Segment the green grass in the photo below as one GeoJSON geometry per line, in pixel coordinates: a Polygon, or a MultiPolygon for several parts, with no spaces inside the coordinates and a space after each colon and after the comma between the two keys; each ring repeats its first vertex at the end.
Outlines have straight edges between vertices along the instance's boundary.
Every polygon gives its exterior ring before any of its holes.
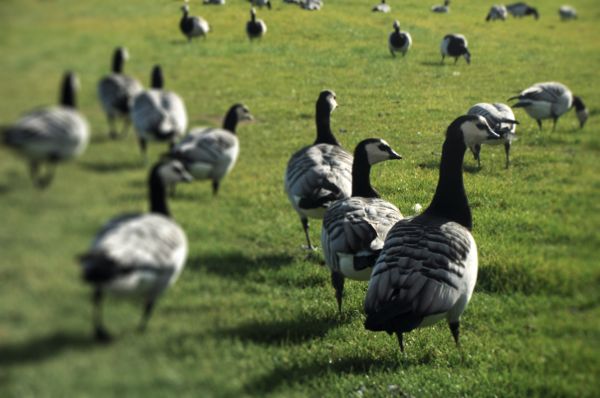
{"type": "MultiPolygon", "coordinates": [[[[432,15],[427,1],[392,1],[392,15],[372,15],[369,2],[329,0],[321,12],[309,13],[276,1],[272,11],[258,11],[270,29],[261,43],[248,43],[242,28],[249,15],[246,1],[230,0],[226,7],[202,7],[194,0],[191,11],[208,19],[214,30],[206,40],[187,45],[178,31],[179,1],[66,1],[7,0],[0,2],[0,94],[0,123],[12,123],[25,109],[55,102],[60,76],[67,67],[77,71],[82,81],[80,105],[92,125],[93,139],[83,158],[60,167],[54,184],[45,193],[33,189],[22,160],[0,147],[0,378],[0,397],[55,396],[200,396],[204,397],[295,396],[598,396],[600,392],[600,213],[599,132],[600,8],[595,0],[577,1],[580,20],[561,24],[558,17],[559,0],[537,1],[541,18],[484,23],[489,5],[475,0],[455,2],[450,15],[432,15]],[[340,105],[331,122],[340,141],[351,150],[363,137],[384,137],[405,159],[374,167],[372,180],[381,194],[409,215],[414,203],[428,204],[435,188],[445,126],[476,102],[500,102],[534,82],[561,80],[585,100],[593,116],[581,131],[572,112],[561,118],[556,131],[538,131],[534,121],[518,109],[519,139],[513,147],[513,166],[505,171],[503,147],[483,147],[480,173],[470,155],[466,155],[465,184],[472,207],[480,258],[479,281],[470,306],[463,317],[462,349],[457,351],[445,324],[407,334],[405,355],[400,354],[394,337],[364,331],[362,307],[366,284],[348,281],[343,315],[339,318],[327,270],[304,258],[302,228],[283,191],[283,175],[289,155],[314,139],[313,107],[320,89],[335,89],[340,105]],[[104,347],[92,343],[90,289],[81,283],[75,256],[86,250],[98,226],[116,213],[146,210],[145,173],[133,134],[121,142],[106,139],[107,127],[95,95],[95,83],[108,69],[113,47],[126,44],[132,56],[125,70],[147,83],[153,63],[162,63],[167,85],[185,98],[192,125],[217,124],[228,107],[237,101],[247,104],[258,121],[240,127],[241,154],[236,168],[223,183],[220,198],[212,199],[207,182],[181,186],[170,207],[187,234],[191,245],[187,266],[177,284],[162,297],[145,336],[133,332],[142,307],[109,299],[105,320],[118,339],[104,347]],[[439,65],[439,41],[449,31],[466,34],[473,54],[472,64],[439,65]],[[404,59],[391,59],[386,42],[394,17],[413,35],[414,46],[404,59]]],[[[312,238],[318,241],[320,222],[312,222],[312,238]]],[[[153,144],[150,154],[155,158],[164,148],[153,144]]]]}

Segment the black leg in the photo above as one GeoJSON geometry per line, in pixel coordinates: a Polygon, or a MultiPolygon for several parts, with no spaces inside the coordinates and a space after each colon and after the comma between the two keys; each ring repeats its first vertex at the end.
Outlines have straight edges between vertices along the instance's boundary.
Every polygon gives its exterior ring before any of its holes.
{"type": "Polygon", "coordinates": [[[213,180],[212,183],[213,196],[217,196],[219,189],[220,184],[219,181],[215,180],[213,180]]]}
{"type": "Polygon", "coordinates": [[[478,144],[474,146],[474,152],[473,150],[474,159],[477,160],[478,167],[479,169],[481,168],[480,161],[480,157],[481,145],[478,144]]]}
{"type": "Polygon", "coordinates": [[[542,129],[542,121],[539,119],[536,120],[539,127],[540,132],[542,129]]]}
{"type": "Polygon", "coordinates": [[[396,333],[398,342],[400,347],[401,352],[404,352],[404,349],[403,336],[402,332],[397,331],[396,333]]]}
{"type": "Polygon", "coordinates": [[[510,141],[508,141],[504,144],[506,156],[506,169],[508,169],[510,164],[510,151],[511,145],[510,141]]]}
{"type": "Polygon", "coordinates": [[[455,61],[454,63],[456,66],[458,59],[458,57],[455,57],[455,61]]]}
{"type": "Polygon", "coordinates": [[[450,329],[454,339],[457,346],[458,347],[460,347],[459,336],[459,321],[455,321],[457,322],[450,322],[449,325],[450,329]]]}
{"type": "Polygon", "coordinates": [[[121,137],[124,138],[128,136],[129,128],[129,127],[131,123],[129,118],[127,117],[125,117],[123,125],[123,131],[122,129],[121,137]]]}
{"type": "Polygon", "coordinates": [[[115,139],[119,136],[118,135],[116,131],[115,120],[114,116],[110,115],[108,116],[107,116],[109,127],[109,136],[111,139],[115,139]]]}
{"type": "Polygon", "coordinates": [[[155,300],[153,299],[149,299],[146,303],[142,317],[142,318],[138,327],[138,331],[141,332],[145,331],[148,322],[152,314],[153,308],[154,308],[155,300]]]}
{"type": "Polygon", "coordinates": [[[446,55],[442,55],[441,65],[442,64],[444,64],[445,56],[446,55]]]}
{"type": "Polygon", "coordinates": [[[335,294],[338,305],[338,310],[341,315],[342,302],[345,278],[342,274],[335,271],[331,273],[331,279],[332,285],[335,290],[335,294]]]}
{"type": "Polygon", "coordinates": [[[395,57],[395,53],[390,47],[390,52],[393,57],[395,57]]]}
{"type": "Polygon", "coordinates": [[[144,138],[138,137],[138,141],[140,149],[141,152],[144,159],[144,162],[147,162],[147,142],[144,138]]]}
{"type": "Polygon", "coordinates": [[[102,316],[102,305],[103,293],[101,289],[97,287],[93,293],[93,315],[94,331],[95,339],[99,342],[110,342],[111,338],[110,334],[106,330],[103,325],[102,316]]]}
{"type": "Polygon", "coordinates": [[[39,162],[35,161],[31,161],[29,167],[30,165],[30,177],[36,187],[38,186],[38,182],[39,166],[39,162]]]}
{"type": "Polygon", "coordinates": [[[307,248],[308,250],[312,250],[316,249],[312,246],[310,239],[309,232],[309,223],[308,218],[307,218],[303,216],[301,218],[301,222],[304,230],[307,242],[307,248]]]}
{"type": "Polygon", "coordinates": [[[554,132],[555,130],[558,118],[554,117],[553,118],[553,127],[552,131],[554,132]]]}

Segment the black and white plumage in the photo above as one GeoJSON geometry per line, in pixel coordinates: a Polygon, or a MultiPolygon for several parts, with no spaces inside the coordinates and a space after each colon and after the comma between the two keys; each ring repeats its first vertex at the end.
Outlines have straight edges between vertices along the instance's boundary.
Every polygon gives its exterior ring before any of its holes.
{"type": "Polygon", "coordinates": [[[571,6],[567,5],[564,5],[559,8],[558,12],[560,17],[562,21],[573,19],[577,19],[577,13],[575,8],[571,6]]]}
{"type": "Polygon", "coordinates": [[[272,9],[272,5],[270,0],[250,0],[251,3],[255,6],[257,6],[261,8],[266,6],[268,9],[272,9]]]}
{"type": "MultiPolygon", "coordinates": [[[[478,115],[483,116],[494,131],[502,137],[502,140],[495,140],[488,142],[491,144],[499,144],[504,143],[506,158],[506,169],[510,164],[510,150],[512,141],[516,140],[516,125],[520,123],[515,119],[513,111],[508,105],[501,103],[477,103],[468,110],[467,114],[472,115],[478,115]]],[[[480,155],[481,145],[477,144],[469,148],[477,161],[479,167],[481,167],[480,162],[480,155]]]]}
{"type": "Polygon", "coordinates": [[[183,269],[187,257],[188,247],[186,235],[179,225],[171,219],[166,199],[166,185],[192,179],[180,162],[176,160],[160,161],[153,167],[149,175],[148,183],[149,187],[150,213],[140,214],[126,214],[115,217],[105,224],[97,234],[88,252],[80,257],[84,280],[93,286],[94,324],[95,337],[102,342],[111,338],[102,323],[101,308],[102,299],[105,292],[142,298],[145,302],[144,313],[139,327],[142,331],[146,326],[157,298],[166,288],[174,283],[183,269]]]}
{"type": "Polygon", "coordinates": [[[114,52],[112,62],[112,73],[104,77],[99,81],[97,89],[99,99],[104,111],[107,116],[109,127],[109,136],[115,139],[118,135],[115,124],[117,118],[122,118],[124,122],[122,137],[126,134],[130,121],[130,113],[133,103],[133,98],[142,91],[143,87],[138,80],[123,73],[124,62],[129,58],[127,49],[123,47],[118,47],[114,52]]]}
{"type": "Polygon", "coordinates": [[[442,64],[446,56],[455,57],[455,65],[459,57],[463,56],[468,64],[470,65],[471,55],[468,49],[468,44],[467,40],[464,35],[460,34],[449,34],[443,37],[440,47],[442,58],[442,64]]]}
{"type": "Polygon", "coordinates": [[[386,3],[386,0],[381,0],[381,3],[374,6],[373,5],[372,11],[375,12],[388,13],[392,10],[391,9],[390,5],[386,3]]]}
{"type": "Polygon", "coordinates": [[[462,169],[464,156],[467,147],[500,137],[492,131],[483,116],[467,115],[457,118],[448,128],[443,146],[438,184],[431,204],[421,215],[401,220],[394,225],[387,235],[382,251],[373,269],[365,300],[366,328],[373,331],[384,331],[397,334],[400,347],[403,352],[403,334],[417,328],[426,326],[445,318],[449,323],[455,342],[459,344],[459,320],[469,301],[476,283],[478,264],[477,248],[471,232],[472,220],[469,204],[464,189],[462,169]]]}
{"type": "Polygon", "coordinates": [[[73,72],[66,72],[61,83],[60,105],[41,108],[30,111],[20,118],[15,124],[2,128],[2,139],[4,144],[14,150],[28,160],[30,168],[30,175],[35,186],[41,189],[46,188],[51,182],[53,178],[56,164],[80,156],[87,147],[89,139],[89,125],[87,120],[77,109],[76,92],[79,86],[77,77],[73,72]],[[41,167],[46,164],[46,172],[42,173],[41,167]]]}
{"type": "Polygon", "coordinates": [[[300,217],[307,241],[308,249],[314,249],[310,241],[308,217],[322,219],[326,210],[333,201],[350,197],[352,186],[352,155],[343,149],[333,134],[330,127],[330,115],[337,106],[335,93],[329,90],[324,90],[320,94],[316,104],[316,115],[317,137],[313,144],[305,147],[293,154],[288,163],[285,175],[284,186],[290,202],[300,217]]]}
{"type": "Polygon", "coordinates": [[[246,32],[250,40],[260,38],[266,34],[267,30],[267,26],[263,20],[256,18],[256,11],[252,6],[250,13],[251,19],[246,24],[246,32]]]}
{"type": "Polygon", "coordinates": [[[443,5],[436,5],[432,6],[431,11],[437,13],[448,13],[450,10],[449,6],[450,4],[450,0],[445,0],[443,5]]]}
{"type": "Polygon", "coordinates": [[[147,141],[151,140],[160,141],[170,141],[172,145],[184,134],[187,128],[188,121],[186,109],[183,100],[176,93],[163,89],[164,81],[161,67],[157,65],[152,69],[151,82],[151,88],[142,92],[134,98],[134,101],[131,115],[138,137],[139,145],[144,158],[146,157],[146,151],[147,141]]]}
{"type": "Polygon", "coordinates": [[[506,6],[502,5],[493,5],[490,9],[486,18],[486,21],[503,20],[503,21],[507,18],[508,12],[506,6]]]}
{"type": "Polygon", "coordinates": [[[203,0],[203,4],[208,5],[224,5],[226,4],[226,0],[203,0]]]}
{"type": "Polygon", "coordinates": [[[321,9],[323,5],[323,1],[321,0],[300,0],[299,5],[300,3],[300,7],[306,10],[311,11],[316,11],[321,9]]]}
{"type": "Polygon", "coordinates": [[[325,261],[332,273],[331,278],[338,304],[338,309],[341,313],[344,283],[345,278],[365,281],[369,279],[373,265],[383,246],[383,242],[389,230],[402,216],[397,207],[381,198],[371,185],[370,180],[370,170],[372,165],[386,160],[402,158],[384,140],[371,138],[361,141],[355,149],[352,173],[352,197],[333,202],[324,215],[321,238],[325,261]]]}
{"type": "Polygon", "coordinates": [[[542,129],[542,119],[553,119],[553,130],[555,129],[558,119],[571,108],[575,108],[577,117],[580,123],[580,127],[583,128],[589,116],[589,112],[580,97],[574,96],[569,88],[558,82],[546,82],[544,83],[537,83],[530,87],[522,91],[519,95],[509,98],[510,101],[516,99],[519,101],[511,107],[516,108],[522,108],[527,112],[529,116],[536,120],[540,130],[542,129]]]}
{"type": "Polygon", "coordinates": [[[395,20],[393,26],[394,31],[389,34],[388,41],[388,46],[391,54],[395,57],[395,52],[401,52],[404,57],[406,53],[410,48],[412,44],[412,40],[411,35],[407,32],[401,31],[399,21],[395,20]]]}
{"type": "Polygon", "coordinates": [[[208,23],[204,18],[197,16],[189,16],[189,6],[186,2],[181,8],[183,14],[179,24],[180,31],[186,36],[189,42],[195,37],[201,37],[206,38],[206,35],[210,32],[210,27],[208,23]]]}
{"type": "Polygon", "coordinates": [[[199,127],[191,130],[188,135],[171,150],[170,156],[180,160],[194,178],[200,180],[208,179],[212,180],[213,194],[217,195],[221,181],[231,170],[235,165],[239,152],[239,142],[236,132],[237,122],[254,119],[246,105],[236,104],[230,108],[225,116],[222,128],[199,127]]]}
{"type": "Polygon", "coordinates": [[[518,3],[513,3],[506,6],[508,12],[514,17],[521,17],[526,16],[533,15],[536,20],[539,19],[539,14],[536,8],[532,7],[527,4],[523,2],[516,2],[518,3]]]}

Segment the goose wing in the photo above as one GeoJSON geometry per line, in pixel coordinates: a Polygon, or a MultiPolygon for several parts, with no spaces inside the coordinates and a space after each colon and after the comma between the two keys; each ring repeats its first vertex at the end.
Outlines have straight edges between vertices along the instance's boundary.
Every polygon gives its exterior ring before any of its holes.
{"type": "Polygon", "coordinates": [[[159,140],[170,139],[174,136],[182,135],[187,127],[187,114],[183,102],[179,96],[171,92],[159,90],[147,90],[135,97],[132,112],[132,119],[137,131],[142,135],[151,134],[154,138],[159,140]]]}
{"type": "Polygon", "coordinates": [[[130,111],[133,102],[133,98],[143,90],[141,84],[135,79],[125,75],[117,74],[112,74],[101,79],[98,85],[98,95],[105,112],[111,114],[115,112],[126,114],[130,111]]]}

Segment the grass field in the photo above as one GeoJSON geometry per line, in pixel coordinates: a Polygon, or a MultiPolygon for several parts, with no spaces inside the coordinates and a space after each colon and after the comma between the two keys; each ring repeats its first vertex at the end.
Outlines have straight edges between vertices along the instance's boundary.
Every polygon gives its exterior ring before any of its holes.
{"type": "MultiPolygon", "coordinates": [[[[59,167],[54,185],[42,193],[32,187],[24,162],[4,148],[0,149],[0,397],[175,396],[214,397],[265,396],[382,396],[598,396],[600,392],[600,105],[600,8],[596,0],[572,1],[581,16],[577,21],[561,23],[556,12],[562,0],[535,1],[542,18],[486,23],[484,19],[491,2],[456,0],[449,15],[433,15],[427,2],[390,0],[392,15],[371,14],[370,6],[377,1],[329,0],[321,12],[311,13],[275,0],[273,10],[258,10],[270,30],[261,42],[249,43],[244,32],[248,2],[229,0],[225,7],[206,7],[194,0],[191,11],[208,19],[214,29],[207,39],[187,44],[178,30],[179,1],[141,1],[3,0],[0,4],[0,94],[0,124],[12,123],[26,109],[55,102],[63,70],[74,69],[83,81],[79,102],[93,129],[89,149],[79,160],[59,167]],[[586,101],[592,116],[582,131],[572,111],[564,116],[553,133],[548,122],[542,133],[524,112],[517,110],[519,140],[513,145],[513,166],[505,171],[503,147],[483,147],[480,172],[469,154],[465,158],[465,184],[473,212],[475,237],[479,245],[480,271],[476,291],[462,321],[462,350],[457,350],[445,323],[406,335],[406,354],[399,353],[395,337],[364,331],[362,307],[366,284],[348,281],[343,314],[338,316],[328,271],[304,257],[302,228],[283,191],[283,173],[290,154],[314,140],[314,102],[322,88],[334,89],[340,106],[331,119],[334,132],[348,150],[365,137],[384,137],[405,159],[375,166],[372,181],[381,194],[409,216],[414,203],[428,204],[435,189],[443,133],[450,122],[476,102],[501,102],[537,81],[562,81],[586,101]],[[237,166],[222,185],[219,198],[212,198],[208,182],[181,186],[170,208],[187,233],[191,245],[187,266],[177,284],[162,297],[145,336],[134,331],[142,307],[108,299],[105,320],[118,339],[105,347],[92,342],[90,292],[81,282],[75,255],[85,251],[98,227],[116,213],[146,210],[146,175],[133,133],[121,141],[108,140],[106,123],[96,98],[96,82],[109,70],[111,53],[116,45],[127,45],[132,57],[125,70],[147,84],[153,63],[162,64],[167,85],[185,99],[192,125],[217,125],[231,103],[245,102],[257,120],[238,129],[242,149],[237,166]],[[469,40],[473,64],[440,65],[439,44],[444,34],[462,32],[469,40]],[[385,43],[395,18],[412,34],[414,46],[405,58],[392,59],[385,43]]],[[[312,222],[312,238],[318,242],[320,222],[312,222]]],[[[155,159],[164,148],[153,144],[150,155],[155,159]]]]}

